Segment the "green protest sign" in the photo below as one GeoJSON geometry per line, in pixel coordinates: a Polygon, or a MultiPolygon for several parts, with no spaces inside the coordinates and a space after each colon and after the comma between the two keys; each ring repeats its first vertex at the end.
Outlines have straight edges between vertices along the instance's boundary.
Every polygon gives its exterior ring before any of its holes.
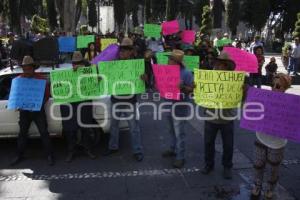
{"type": "Polygon", "coordinates": [[[167,56],[171,55],[171,52],[158,52],[160,53],[156,53],[157,60],[157,64],[166,65],[168,64],[169,57],[167,56]]]}
{"type": "Polygon", "coordinates": [[[51,71],[50,75],[51,83],[51,92],[55,103],[67,103],[78,102],[86,100],[90,100],[98,97],[102,95],[99,82],[97,76],[97,67],[81,67],[76,70],[78,71],[73,71],[73,69],[61,70],[57,70],[51,71]]]}
{"type": "Polygon", "coordinates": [[[159,38],[161,37],[161,33],[162,29],[160,25],[152,24],[144,24],[144,35],[147,37],[159,38]]]}
{"type": "Polygon", "coordinates": [[[230,39],[224,38],[222,39],[217,41],[217,47],[223,47],[224,46],[232,43],[232,40],[230,39]]]}
{"type": "Polygon", "coordinates": [[[184,56],[183,64],[184,63],[186,67],[186,68],[193,72],[195,70],[193,69],[198,69],[199,67],[200,61],[200,57],[198,56],[184,56]]]}
{"type": "Polygon", "coordinates": [[[89,43],[95,42],[95,36],[93,35],[79,35],[81,36],[77,36],[77,47],[78,49],[83,48],[87,48],[89,43]]]}
{"type": "Polygon", "coordinates": [[[145,92],[145,82],[139,78],[145,73],[145,64],[143,59],[138,60],[123,60],[104,62],[100,62],[98,66],[99,68],[100,75],[102,78],[100,87],[104,89],[104,94],[113,95],[127,95],[143,93],[145,92]]]}

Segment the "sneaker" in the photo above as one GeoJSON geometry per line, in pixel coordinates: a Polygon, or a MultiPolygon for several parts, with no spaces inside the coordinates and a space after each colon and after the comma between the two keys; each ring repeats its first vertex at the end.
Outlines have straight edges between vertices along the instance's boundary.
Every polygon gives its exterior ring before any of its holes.
{"type": "Polygon", "coordinates": [[[110,156],[110,155],[118,153],[118,150],[112,150],[108,149],[107,151],[103,153],[103,156],[110,156]]]}
{"type": "Polygon", "coordinates": [[[67,163],[71,163],[74,157],[74,152],[69,152],[65,160],[67,163]]]}
{"type": "Polygon", "coordinates": [[[176,168],[180,169],[184,167],[185,161],[183,160],[175,160],[173,163],[173,167],[176,168]]]}
{"type": "Polygon", "coordinates": [[[223,175],[224,179],[229,179],[227,180],[232,179],[232,169],[230,168],[224,168],[223,175]]]}
{"type": "Polygon", "coordinates": [[[139,162],[143,161],[144,157],[145,156],[141,153],[138,153],[134,154],[134,156],[135,160],[139,162]]]}
{"type": "Polygon", "coordinates": [[[162,153],[162,157],[166,158],[169,157],[175,157],[176,155],[176,153],[174,151],[168,150],[162,153]]]}
{"type": "Polygon", "coordinates": [[[48,164],[50,166],[54,166],[55,165],[55,161],[53,156],[51,155],[50,154],[47,158],[48,164]]]}
{"type": "Polygon", "coordinates": [[[10,166],[14,166],[18,164],[24,159],[23,156],[18,155],[18,156],[14,158],[10,164],[10,166]]]}
{"type": "Polygon", "coordinates": [[[211,173],[214,169],[214,167],[211,167],[207,165],[204,167],[203,168],[201,171],[202,174],[207,175],[211,173]]]}

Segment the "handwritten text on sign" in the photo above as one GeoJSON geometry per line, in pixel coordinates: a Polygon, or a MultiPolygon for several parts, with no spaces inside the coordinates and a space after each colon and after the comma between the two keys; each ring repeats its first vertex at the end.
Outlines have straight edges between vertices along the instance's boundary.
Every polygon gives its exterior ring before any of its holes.
{"type": "Polygon", "coordinates": [[[160,94],[163,98],[168,99],[179,100],[180,98],[180,90],[178,86],[180,82],[180,73],[179,66],[165,65],[155,65],[157,64],[153,65],[153,70],[156,82],[156,86],[160,94]]]}
{"type": "Polygon", "coordinates": [[[82,101],[96,98],[101,95],[101,91],[99,85],[99,80],[98,82],[96,67],[79,67],[76,72],[71,69],[65,70],[58,70],[52,71],[50,75],[51,81],[51,89],[53,98],[56,103],[65,103],[78,102],[82,101]]]}
{"type": "Polygon", "coordinates": [[[22,110],[36,111],[40,111],[41,109],[44,97],[45,90],[46,84],[46,80],[42,80],[25,78],[15,78],[12,82],[11,90],[8,103],[8,109],[11,110],[21,109],[22,110]]]}
{"type": "Polygon", "coordinates": [[[224,109],[229,108],[236,108],[242,99],[243,93],[243,86],[245,77],[245,73],[240,73],[228,71],[204,70],[194,70],[195,78],[195,82],[196,86],[195,93],[196,102],[197,104],[206,108],[224,109]]]}
{"type": "Polygon", "coordinates": [[[236,67],[235,71],[241,71],[253,73],[257,73],[258,71],[258,63],[257,59],[255,55],[247,52],[243,50],[237,48],[231,47],[225,47],[224,50],[226,52],[230,55],[231,59],[235,61],[236,67]]]}
{"type": "Polygon", "coordinates": [[[249,88],[246,101],[248,110],[253,109],[260,109],[261,106],[257,106],[260,104],[264,107],[263,115],[262,119],[258,120],[253,120],[254,118],[258,119],[262,114],[261,112],[250,112],[244,113],[240,125],[243,128],[254,131],[264,133],[269,135],[291,140],[293,141],[300,142],[300,128],[299,124],[300,114],[300,96],[264,90],[253,88],[249,88]]]}
{"type": "Polygon", "coordinates": [[[124,60],[104,62],[100,62],[98,66],[99,66],[99,71],[101,76],[104,80],[101,81],[101,87],[106,95],[107,91],[109,95],[126,95],[144,93],[145,91],[145,85],[144,81],[139,78],[145,73],[145,65],[144,60],[140,59],[138,60],[124,60]]]}

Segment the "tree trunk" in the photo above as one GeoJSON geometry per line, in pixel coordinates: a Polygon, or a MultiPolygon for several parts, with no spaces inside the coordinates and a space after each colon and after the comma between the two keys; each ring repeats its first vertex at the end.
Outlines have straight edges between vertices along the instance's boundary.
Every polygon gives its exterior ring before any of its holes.
{"type": "Polygon", "coordinates": [[[64,31],[67,32],[71,33],[75,33],[75,28],[76,30],[75,23],[75,1],[73,0],[64,0],[64,31]]]}

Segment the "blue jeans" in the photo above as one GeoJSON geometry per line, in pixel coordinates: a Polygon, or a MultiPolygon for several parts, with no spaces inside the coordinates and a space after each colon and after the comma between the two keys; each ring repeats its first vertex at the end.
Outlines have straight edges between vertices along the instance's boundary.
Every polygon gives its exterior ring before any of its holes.
{"type": "Polygon", "coordinates": [[[185,159],[185,135],[184,128],[186,121],[187,120],[178,120],[169,115],[167,118],[168,122],[166,123],[167,129],[171,138],[170,142],[171,142],[170,146],[170,150],[172,151],[176,154],[176,158],[177,160],[181,160],[185,159]]]}
{"type": "MultiPolygon", "coordinates": [[[[133,104],[134,112],[117,112],[113,110],[113,108],[115,104],[113,103],[112,102],[111,119],[110,133],[109,148],[111,150],[118,150],[119,148],[119,123],[122,118],[127,121],[129,126],[131,138],[131,142],[132,148],[134,154],[139,153],[143,153],[143,149],[141,139],[141,134],[139,122],[137,118],[137,113],[136,108],[133,104]],[[115,117],[120,118],[118,119],[114,118],[113,113],[114,112],[115,117]],[[131,119],[125,119],[128,118],[131,117],[131,119]]],[[[117,109],[121,109],[123,110],[128,109],[131,107],[128,105],[120,105],[116,106],[117,109]]]]}
{"type": "Polygon", "coordinates": [[[289,73],[293,72],[295,75],[298,71],[299,58],[295,58],[291,57],[289,59],[288,73],[289,73]]]}

